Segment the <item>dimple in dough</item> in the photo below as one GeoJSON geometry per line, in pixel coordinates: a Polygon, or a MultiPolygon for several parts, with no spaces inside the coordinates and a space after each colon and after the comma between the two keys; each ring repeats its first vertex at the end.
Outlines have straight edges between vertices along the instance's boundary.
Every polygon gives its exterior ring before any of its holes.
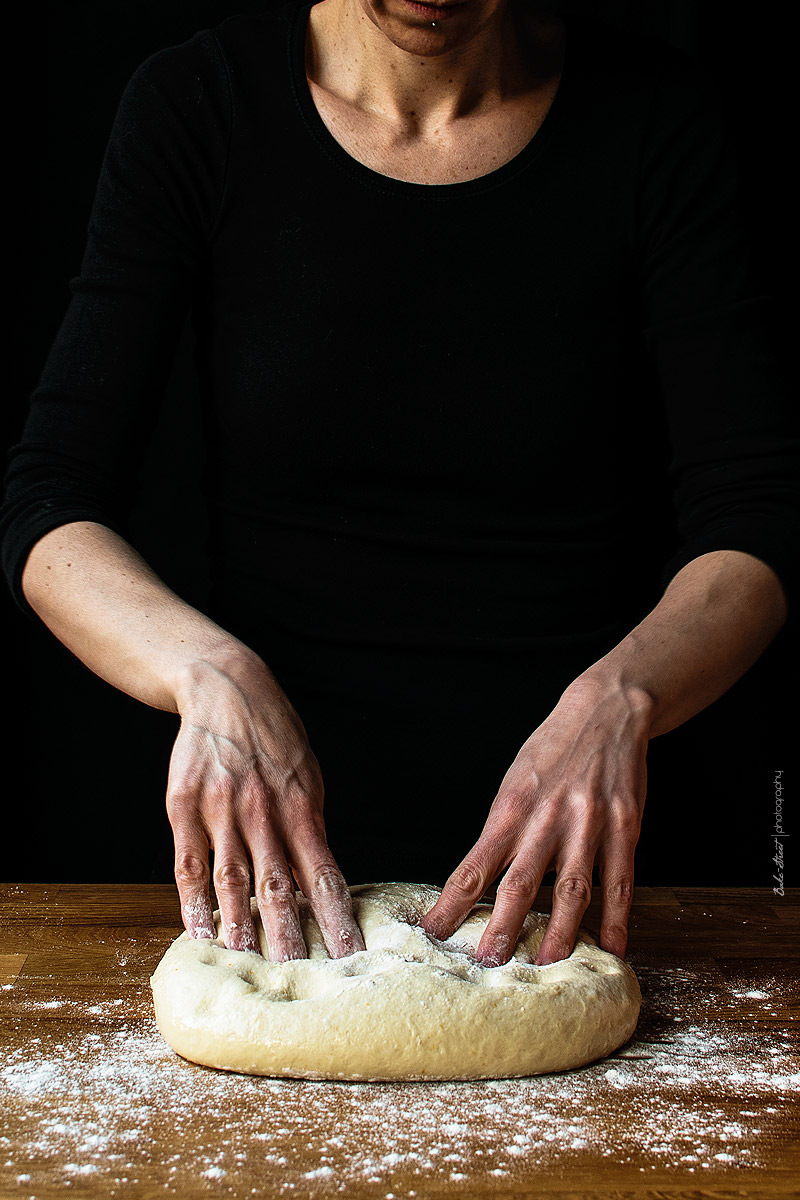
{"type": "Polygon", "coordinates": [[[493,908],[478,904],[453,936],[442,942],[429,938],[417,924],[441,894],[437,887],[407,883],[377,883],[351,887],[354,914],[364,936],[366,950],[331,961],[307,899],[297,895],[308,959],[268,962],[266,939],[255,898],[250,905],[263,957],[226,949],[220,935],[220,911],[214,912],[217,939],[190,939],[185,932],[170,946],[151,978],[157,1024],[166,1041],[179,1055],[202,1065],[251,1074],[337,1080],[459,1080],[524,1076],[575,1068],[610,1054],[633,1034],[641,1005],[640,985],[628,964],[598,947],[593,937],[581,929],[571,956],[550,966],[533,966],[549,917],[529,912],[512,959],[502,966],[487,968],[476,963],[475,953],[493,908]]]}

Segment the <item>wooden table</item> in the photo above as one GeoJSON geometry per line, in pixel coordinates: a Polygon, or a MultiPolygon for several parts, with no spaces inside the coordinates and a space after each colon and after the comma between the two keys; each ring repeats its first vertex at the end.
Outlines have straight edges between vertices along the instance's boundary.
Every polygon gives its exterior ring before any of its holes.
{"type": "MultiPolygon", "coordinates": [[[[257,1078],[210,1070],[181,1060],[164,1044],[153,1021],[149,975],[181,927],[176,889],[168,886],[7,885],[0,887],[0,1004],[5,1045],[0,1073],[0,1196],[4,1197],[132,1197],[258,1196],[367,1198],[482,1197],[740,1197],[799,1195],[798,1106],[800,1071],[797,1047],[800,888],[777,897],[768,889],[641,888],[635,896],[628,957],[642,984],[644,1003],[637,1034],[615,1056],[582,1070],[521,1080],[470,1083],[360,1084],[257,1078]]],[[[596,934],[599,914],[595,900],[582,924],[596,934]]],[[[544,889],[535,907],[549,911],[550,893],[544,889]]]]}

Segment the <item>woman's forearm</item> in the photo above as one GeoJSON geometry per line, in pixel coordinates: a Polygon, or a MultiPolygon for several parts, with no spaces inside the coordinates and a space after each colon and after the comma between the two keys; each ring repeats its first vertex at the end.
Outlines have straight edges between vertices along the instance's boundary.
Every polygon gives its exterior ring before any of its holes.
{"type": "Polygon", "coordinates": [[[130,695],[154,707],[181,713],[180,727],[170,760],[166,805],[175,840],[175,874],[184,922],[191,937],[222,937],[229,950],[258,952],[259,943],[252,917],[251,896],[255,895],[271,959],[281,961],[308,955],[295,892],[298,885],[314,911],[330,958],[339,958],[364,949],[363,936],[353,914],[350,893],[327,842],[322,811],[324,787],[320,769],[300,717],[266,665],[253,651],[173,593],[124,539],[97,522],[75,522],[56,528],[35,544],[26,561],[22,583],[25,597],[53,633],[96,674],[130,695]],[[220,910],[222,933],[216,931],[209,892],[209,847],[214,855],[214,894],[220,910]]]}
{"type": "Polygon", "coordinates": [[[679,571],[654,609],[615,647],[575,681],[574,689],[615,687],[626,692],[647,695],[651,707],[650,738],[670,731],[713,702],[750,668],[785,622],[787,610],[783,589],[771,568],[755,557],[739,551],[712,551],[693,560],[679,571]]]}
{"type": "Polygon", "coordinates": [[[117,688],[151,706],[168,711],[178,711],[178,698],[199,664],[209,663],[218,670],[236,672],[263,665],[250,649],[175,594],[124,539],[101,524],[85,521],[62,525],[38,540],[29,554],[22,577],[22,589],[29,604],[57,638],[92,671],[117,688]]]}
{"type": "Polygon", "coordinates": [[[425,917],[421,927],[431,936],[444,941],[459,927],[492,880],[503,872],[492,914],[475,955],[487,967],[507,963],[547,870],[555,869],[552,913],[535,961],[541,966],[569,956],[592,893],[592,871],[597,865],[603,902],[599,946],[621,957],[625,953],[634,875],[634,854],[640,830],[647,783],[646,759],[648,740],[677,726],[717,698],[748,669],[783,624],[787,612],[783,590],[773,571],[758,559],[740,552],[720,551],[699,556],[678,573],[655,608],[620,643],[567,687],[550,715],[530,734],[503,778],[479,838],[449,878],[437,902],[425,917]]]}

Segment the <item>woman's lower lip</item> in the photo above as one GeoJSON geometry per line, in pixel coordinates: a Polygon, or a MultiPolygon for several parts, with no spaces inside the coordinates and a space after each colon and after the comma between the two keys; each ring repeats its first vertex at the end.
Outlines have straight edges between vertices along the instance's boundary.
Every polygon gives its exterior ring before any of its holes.
{"type": "Polygon", "coordinates": [[[457,3],[438,6],[429,4],[417,3],[416,0],[403,0],[407,7],[430,20],[438,22],[452,16],[455,12],[459,11],[464,7],[464,3],[457,3]]]}

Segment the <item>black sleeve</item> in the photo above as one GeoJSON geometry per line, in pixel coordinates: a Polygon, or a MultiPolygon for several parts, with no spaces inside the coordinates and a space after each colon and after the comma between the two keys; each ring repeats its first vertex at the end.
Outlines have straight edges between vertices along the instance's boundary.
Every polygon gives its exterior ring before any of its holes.
{"type": "Polygon", "coordinates": [[[761,292],[748,248],[745,223],[738,203],[739,167],[719,96],[692,61],[677,53],[668,57],[656,85],[643,151],[638,227],[642,281],[644,338],[658,373],[671,439],[670,478],[680,546],[662,570],[663,588],[687,562],[708,551],[723,549],[744,551],[764,561],[776,572],[791,606],[800,589],[797,548],[800,543],[800,426],[787,375],[787,357],[776,343],[772,301],[761,292]]]}
{"type": "Polygon", "coordinates": [[[3,569],[17,603],[28,616],[35,616],[22,593],[21,575],[33,544],[53,528],[79,519],[98,522],[125,536],[129,509],[136,492],[138,469],[161,402],[179,337],[196,288],[202,281],[223,196],[230,131],[230,92],[225,64],[213,33],[204,30],[186,42],[157,52],[138,66],[122,95],[102,164],[88,229],[88,238],[79,276],[69,282],[72,297],[33,394],[20,442],[9,450],[5,500],[0,515],[3,569]]]}

